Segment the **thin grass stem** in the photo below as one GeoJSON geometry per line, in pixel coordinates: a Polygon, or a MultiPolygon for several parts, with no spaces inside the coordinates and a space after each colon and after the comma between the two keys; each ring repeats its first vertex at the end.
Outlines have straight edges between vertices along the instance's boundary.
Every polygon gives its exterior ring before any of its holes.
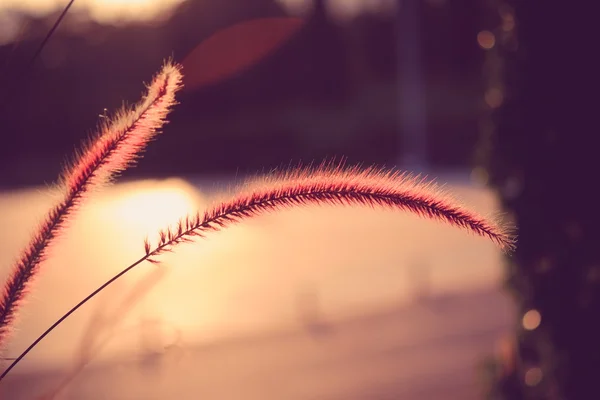
{"type": "Polygon", "coordinates": [[[308,205],[330,204],[339,205],[364,205],[412,212],[420,216],[445,222],[491,240],[505,251],[510,251],[514,247],[515,239],[509,228],[479,216],[461,206],[429,182],[391,171],[384,171],[373,168],[362,170],[356,168],[344,169],[340,167],[321,167],[316,170],[300,169],[266,178],[229,200],[217,204],[203,213],[182,218],[174,229],[169,228],[159,231],[158,243],[153,247],[147,239],[144,243],[145,255],[110,279],[68,311],[45,331],[24,351],[18,356],[0,376],[0,381],[42,340],[67,318],[103,290],[138,265],[145,261],[158,263],[154,258],[178,244],[191,241],[194,237],[203,237],[206,233],[219,230],[230,225],[267,212],[280,211],[286,208],[308,205]]]}
{"type": "Polygon", "coordinates": [[[11,270],[0,299],[0,347],[5,343],[17,314],[17,310],[24,299],[28,289],[39,271],[41,263],[45,260],[50,246],[61,234],[66,225],[84,199],[95,190],[113,179],[119,173],[134,163],[147,144],[151,140],[166,121],[166,116],[175,102],[174,95],[181,85],[181,74],[177,66],[167,62],[148,87],[148,93],[139,105],[130,110],[122,110],[110,122],[105,122],[96,138],[90,141],[73,164],[62,176],[63,198],[48,214],[33,236],[29,244],[21,253],[11,270]]]}

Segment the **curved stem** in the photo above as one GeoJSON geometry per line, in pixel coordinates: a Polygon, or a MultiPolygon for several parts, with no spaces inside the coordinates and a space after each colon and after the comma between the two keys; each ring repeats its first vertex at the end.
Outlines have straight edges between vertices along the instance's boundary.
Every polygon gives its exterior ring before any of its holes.
{"type": "Polygon", "coordinates": [[[166,247],[171,245],[176,240],[183,236],[189,235],[192,231],[206,224],[203,224],[184,231],[180,233],[172,239],[166,242],[161,244],[111,278],[95,290],[74,306],[47,329],[33,342],[4,370],[0,376],[0,381],[2,381],[9,372],[38,344],[59,325],[71,315],[107,287],[138,265],[147,260],[152,261],[151,257],[162,251],[166,247]]]}
{"type": "Polygon", "coordinates": [[[180,220],[176,231],[169,229],[159,231],[160,238],[156,247],[151,251],[149,241],[145,241],[145,255],[110,279],[72,308],[41,335],[0,375],[0,381],[27,354],[46,336],[73,313],[104,289],[143,261],[156,262],[152,257],[159,255],[174,245],[191,240],[195,236],[202,237],[205,232],[219,230],[235,222],[271,211],[306,204],[353,204],[388,207],[410,211],[418,215],[443,221],[490,239],[507,251],[514,247],[514,239],[509,231],[493,224],[427,189],[426,185],[415,186],[413,182],[397,175],[369,170],[364,172],[333,170],[324,170],[311,177],[303,175],[302,171],[284,178],[277,184],[270,188],[239,195],[229,202],[220,203],[202,215],[197,213],[195,217],[180,220]],[[324,183],[323,178],[330,180],[324,183]]]}
{"type": "MultiPolygon", "coordinates": [[[[15,91],[22,87],[22,80],[28,72],[32,70],[34,63],[67,14],[70,8],[73,4],[75,0],[70,0],[61,13],[51,28],[47,33],[45,37],[29,61],[27,67],[22,70],[20,75],[17,80],[12,83],[4,92],[2,98],[0,98],[0,112],[5,111],[4,108],[9,100],[13,98],[15,91]]],[[[7,73],[10,59],[14,51],[18,45],[18,42],[24,39],[16,37],[18,38],[7,58],[4,70],[3,75],[7,73]]],[[[22,29],[19,36],[23,36],[23,31],[22,29]]]]}
{"type": "Polygon", "coordinates": [[[138,265],[147,260],[152,261],[151,257],[162,251],[166,247],[171,245],[174,239],[191,234],[189,233],[199,227],[195,227],[193,228],[182,232],[173,239],[161,244],[111,278],[95,290],[74,306],[47,329],[33,342],[4,370],[0,376],[0,381],[2,381],[9,372],[38,344],[59,325],[71,315],[107,287],[138,265]]]}
{"type": "Polygon", "coordinates": [[[53,324],[44,332],[12,362],[0,376],[0,381],[30,352],[34,347],[50,333],[67,318],[73,313],[103,290],[108,286],[132,269],[147,259],[151,255],[146,255],[141,258],[132,264],[110,279],[101,286],[91,293],[72,308],[53,324]]]}

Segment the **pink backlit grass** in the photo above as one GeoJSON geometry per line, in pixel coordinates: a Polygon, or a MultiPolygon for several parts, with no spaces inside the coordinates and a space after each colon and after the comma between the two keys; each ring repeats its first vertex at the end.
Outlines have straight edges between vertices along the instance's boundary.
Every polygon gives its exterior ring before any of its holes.
{"type": "Polygon", "coordinates": [[[485,218],[462,206],[448,194],[441,190],[433,183],[398,172],[374,168],[361,169],[357,167],[347,168],[325,164],[315,169],[307,168],[295,169],[263,178],[250,185],[240,193],[229,200],[220,202],[203,212],[181,219],[174,229],[167,228],[159,231],[158,240],[154,248],[147,239],[144,244],[146,259],[151,262],[157,262],[155,257],[166,251],[170,251],[175,244],[189,241],[195,237],[203,237],[209,232],[222,229],[233,223],[242,222],[246,219],[268,212],[277,212],[287,208],[311,205],[328,204],[344,206],[366,206],[413,213],[423,217],[441,221],[476,235],[488,238],[505,251],[510,251],[514,245],[514,238],[509,227],[485,218]]]}
{"type": "MultiPolygon", "coordinates": [[[[176,246],[262,214],[279,212],[289,208],[317,205],[325,205],[380,208],[396,212],[408,212],[424,218],[440,221],[475,235],[489,239],[505,252],[511,251],[515,244],[512,228],[493,219],[481,216],[462,205],[431,181],[392,170],[374,168],[348,167],[330,162],[317,167],[296,168],[262,177],[249,183],[237,194],[193,215],[184,216],[174,227],[160,230],[156,242],[144,240],[144,255],[110,279],[69,310],[22,352],[0,376],[0,380],[47,335],[67,318],[108,286],[144,261],[157,263],[164,252],[174,251],[176,246]]],[[[5,342],[19,307],[32,280],[39,271],[39,267],[47,255],[48,247],[62,231],[80,203],[97,188],[110,181],[120,172],[132,165],[163,124],[168,113],[175,102],[174,94],[181,86],[181,75],[178,66],[167,63],[149,86],[148,93],[139,105],[130,110],[123,110],[101,128],[98,136],[91,140],[61,179],[65,194],[63,199],[49,214],[15,264],[9,277],[0,304],[0,346],[5,342]]]]}
{"type": "Polygon", "coordinates": [[[82,201],[96,189],[109,182],[122,171],[133,164],[150,140],[154,137],[165,122],[165,118],[175,102],[174,96],[181,84],[181,75],[178,66],[167,62],[148,87],[148,91],[141,102],[131,109],[123,109],[107,122],[103,122],[98,134],[90,139],[63,174],[60,180],[60,185],[64,194],[62,200],[52,208],[16,261],[5,284],[0,303],[0,346],[4,345],[16,317],[18,309],[48,253],[50,246],[60,235],[82,201]]]}

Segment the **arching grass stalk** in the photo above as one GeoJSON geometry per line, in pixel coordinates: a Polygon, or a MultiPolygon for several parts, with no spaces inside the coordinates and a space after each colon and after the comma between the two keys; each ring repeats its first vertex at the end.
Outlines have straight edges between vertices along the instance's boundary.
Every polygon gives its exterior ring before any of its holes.
{"type": "Polygon", "coordinates": [[[166,121],[166,116],[175,102],[175,93],[181,86],[181,75],[179,66],[167,62],[148,87],[148,92],[140,104],[131,109],[122,109],[114,118],[103,122],[98,134],[92,138],[61,177],[61,184],[64,194],[62,199],[48,214],[37,230],[27,247],[23,250],[12,268],[0,299],[0,347],[5,344],[19,308],[33,279],[38,273],[51,245],[60,234],[83,200],[95,190],[114,179],[120,172],[133,164],[141,154],[148,142],[155,136],[166,121]]]}
{"type": "Polygon", "coordinates": [[[183,242],[189,242],[208,233],[268,212],[275,212],[294,207],[323,204],[378,207],[398,211],[408,211],[424,217],[444,222],[490,240],[507,252],[514,247],[514,237],[507,227],[482,217],[463,207],[432,184],[397,172],[371,168],[365,169],[322,166],[316,169],[297,169],[290,172],[265,178],[228,201],[221,202],[204,212],[181,219],[174,229],[169,228],[159,231],[157,243],[153,246],[147,239],[144,243],[145,255],[113,277],[73,307],[42,334],[23,352],[12,363],[0,376],[0,381],[42,340],[68,317],[103,290],[132,269],[145,261],[157,263],[156,257],[183,242]]]}

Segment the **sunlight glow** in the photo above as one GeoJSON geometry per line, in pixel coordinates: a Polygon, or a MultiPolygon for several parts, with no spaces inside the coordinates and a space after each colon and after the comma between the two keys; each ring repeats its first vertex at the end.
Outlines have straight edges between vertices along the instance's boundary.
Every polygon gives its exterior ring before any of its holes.
{"type": "Polygon", "coordinates": [[[178,221],[184,215],[194,213],[197,209],[197,202],[186,185],[176,179],[165,182],[159,186],[148,185],[144,187],[133,187],[125,193],[118,197],[110,207],[112,217],[128,228],[136,231],[153,233],[178,221]]]}
{"type": "MultiPolygon", "coordinates": [[[[141,264],[72,316],[29,357],[27,365],[54,368],[71,365],[92,342],[96,344],[91,355],[94,363],[114,359],[166,360],[182,347],[285,329],[310,330],[323,319],[333,321],[406,306],[409,313],[400,312],[394,326],[415,326],[416,330],[428,329],[429,308],[446,303],[447,295],[459,300],[467,292],[495,291],[502,278],[502,256],[491,242],[474,246],[473,238],[449,227],[405,213],[391,217],[389,212],[371,210],[367,207],[307,207],[263,216],[180,246],[172,253],[161,255],[159,264],[141,264]],[[422,267],[428,268],[426,278],[410,271],[422,267]],[[415,297],[424,288],[427,296],[415,297]]],[[[204,191],[200,183],[177,178],[132,181],[108,187],[83,206],[55,247],[19,324],[20,335],[14,337],[7,352],[8,357],[29,345],[34,335],[49,326],[66,310],[144,254],[143,240],[146,235],[155,244],[157,230],[174,223],[184,215],[201,211],[214,201],[225,196],[231,181],[212,178],[204,191]]],[[[13,262],[13,258],[27,241],[32,228],[56,200],[45,187],[0,193],[0,224],[12,228],[0,232],[0,273],[13,262]]],[[[485,301],[450,302],[452,308],[462,316],[467,305],[479,313],[472,319],[479,324],[513,320],[508,309],[486,294],[485,301]]],[[[483,213],[491,213],[500,206],[493,192],[483,188],[453,184],[452,188],[467,202],[483,213]]],[[[529,373],[529,382],[535,383],[540,375],[535,370],[529,373]]],[[[456,317],[449,317],[445,323],[455,325],[456,317]]]]}
{"type": "MultiPolygon", "coordinates": [[[[151,21],[164,20],[170,16],[170,11],[185,0],[76,0],[71,8],[71,13],[77,13],[99,23],[108,24],[117,24],[138,21],[146,22],[151,21]]],[[[0,0],[0,46],[13,40],[21,24],[19,13],[24,13],[40,18],[52,13],[58,13],[68,4],[68,0],[0,0]]],[[[336,19],[347,20],[355,17],[362,13],[386,13],[393,12],[398,4],[398,0],[326,0],[325,5],[331,16],[336,19]]],[[[276,0],[291,16],[305,16],[312,11],[314,0],[276,0]]]]}
{"type": "MultiPolygon", "coordinates": [[[[112,23],[122,21],[127,21],[140,20],[144,21],[153,19],[163,15],[175,6],[183,2],[183,0],[76,0],[72,7],[72,10],[87,11],[92,19],[98,22],[105,23],[112,23]]],[[[11,10],[22,11],[39,17],[64,8],[68,2],[67,0],[2,0],[0,3],[0,14],[6,10],[11,10]]]]}

